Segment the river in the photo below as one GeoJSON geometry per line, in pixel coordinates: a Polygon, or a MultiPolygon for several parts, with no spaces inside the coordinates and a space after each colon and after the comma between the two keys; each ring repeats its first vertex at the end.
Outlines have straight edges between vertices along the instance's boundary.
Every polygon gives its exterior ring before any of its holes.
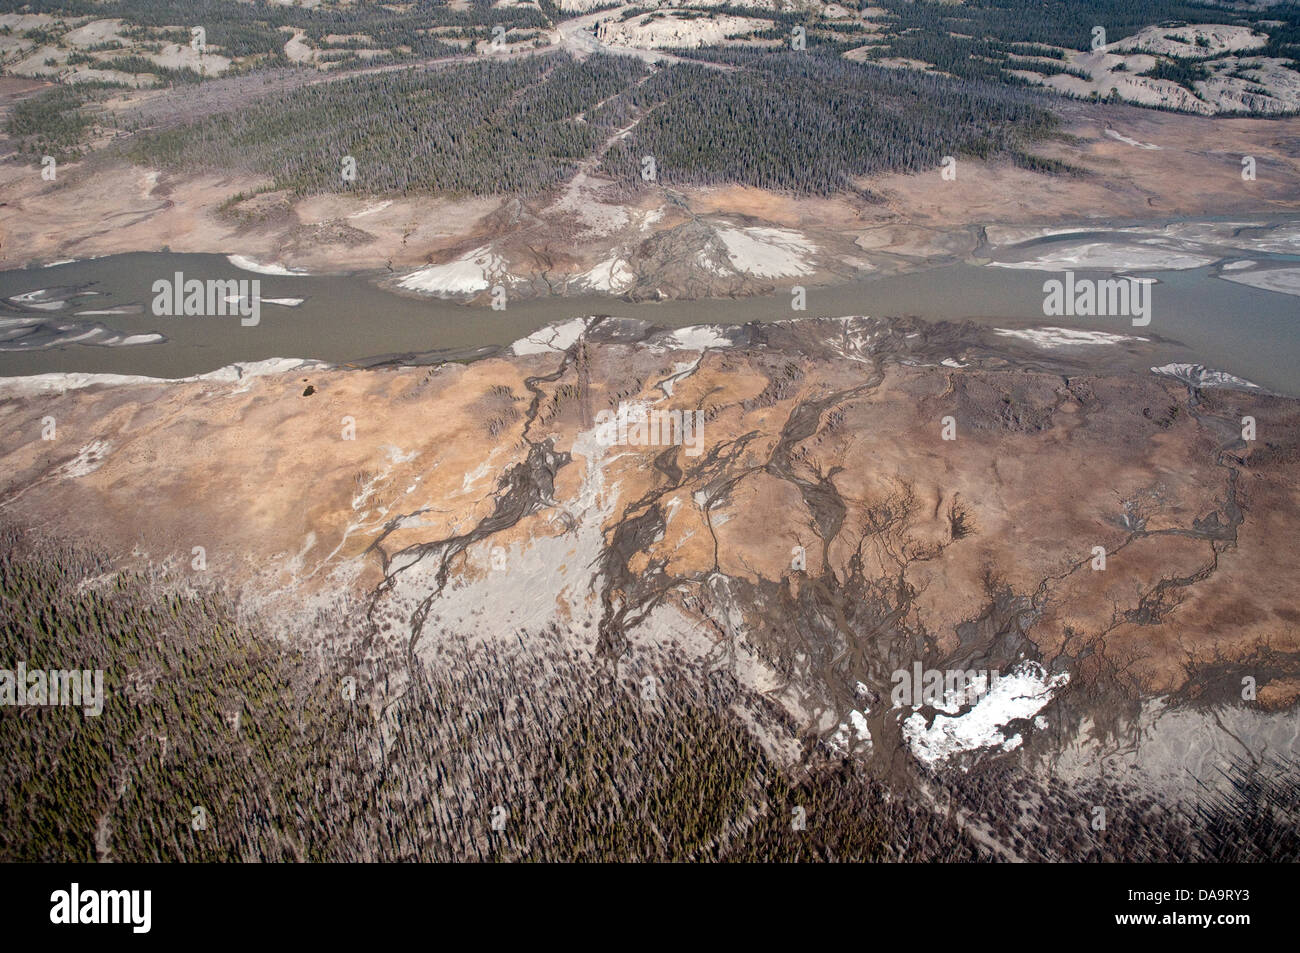
{"type": "Polygon", "coordinates": [[[1211,268],[1143,273],[1156,277],[1151,325],[1137,329],[1124,317],[1043,317],[1043,283],[1052,273],[964,264],[946,265],[907,275],[874,278],[830,287],[808,286],[806,312],[792,312],[789,296],[630,303],[603,296],[520,299],[500,311],[444,300],[403,297],[378,287],[378,275],[318,276],[253,274],[235,267],[222,255],[134,253],[0,273],[1,320],[38,317],[53,323],[96,322],[129,334],[161,333],[163,342],[128,346],[57,345],[52,347],[0,350],[0,376],[76,371],[179,377],[206,372],[229,364],[275,357],[312,358],[334,363],[363,362],[386,355],[419,355],[422,361],[469,358],[518,339],[547,324],[589,314],[618,315],[672,327],[856,314],[968,320],[1010,328],[1048,324],[1155,338],[1159,360],[1200,362],[1279,392],[1300,397],[1300,298],[1222,280],[1211,268]],[[153,281],[179,273],[198,279],[260,279],[262,298],[304,299],[298,307],[263,303],[258,325],[242,327],[239,317],[163,317],[150,314],[153,281]],[[61,309],[39,312],[8,303],[14,296],[54,288],[79,291],[61,309]],[[77,311],[114,311],[129,305],[144,306],[140,313],[78,317],[77,311]]]}

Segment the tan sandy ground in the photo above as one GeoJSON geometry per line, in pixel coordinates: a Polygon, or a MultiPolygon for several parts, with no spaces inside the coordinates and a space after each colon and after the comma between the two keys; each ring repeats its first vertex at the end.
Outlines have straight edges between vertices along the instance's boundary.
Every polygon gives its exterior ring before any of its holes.
{"type": "MultiPolygon", "coordinates": [[[[576,604],[597,611],[604,586],[599,553],[581,551],[582,524],[611,546],[619,528],[657,508],[665,527],[629,554],[630,586],[644,585],[661,568],[683,593],[716,586],[715,572],[772,593],[845,585],[856,559],[866,580],[892,593],[901,578],[912,591],[904,618],[953,650],[959,623],[981,617],[992,578],[1041,609],[1027,633],[1046,657],[1077,656],[1080,678],[1117,680],[1133,692],[1165,692],[1185,686],[1190,666],[1247,657],[1264,644],[1280,654],[1300,652],[1300,607],[1294,591],[1300,511],[1295,442],[1300,411],[1293,401],[1220,392],[1196,412],[1231,422],[1247,412],[1258,416],[1261,441],[1219,457],[1225,434],[1193,418],[1184,387],[1156,378],[1074,378],[1068,386],[1055,374],[888,366],[876,387],[862,363],[806,360],[795,374],[788,359],[755,350],[706,352],[697,371],[678,382],[670,406],[706,412],[703,455],[669,454],[683,475],[677,486],[653,462],[661,448],[617,447],[599,457],[583,434],[594,411],[627,400],[657,400],[655,383],[698,354],[590,345],[588,389],[571,363],[558,381],[539,383],[539,414],[530,420],[526,378],[560,368],[559,354],[486,360],[472,365],[363,371],[312,369],[228,382],[126,384],[31,396],[15,383],[0,385],[0,516],[189,574],[194,546],[204,546],[208,566],[194,581],[222,583],[288,616],[340,595],[365,596],[385,577],[379,555],[468,533],[505,498],[507,474],[528,457],[528,441],[575,457],[556,472],[553,499],[532,515],[470,546],[450,563],[452,579],[472,580],[488,573],[494,546],[521,560],[553,539],[562,552],[507,580],[496,601],[530,595],[529,623],[568,619],[576,604]],[[822,413],[815,433],[791,448],[792,473],[808,481],[829,478],[846,508],[842,527],[824,548],[813,510],[796,486],[770,465],[783,427],[800,401],[860,388],[822,413]],[[1195,527],[1231,523],[1230,492],[1245,512],[1234,542],[1196,538],[1195,527]],[[940,440],[941,419],[956,418],[957,440],[940,440]],[[1104,572],[1090,567],[1094,545],[1109,553],[1104,572]],[[791,565],[796,545],[807,551],[806,569],[791,565]],[[1144,520],[1142,534],[1124,527],[1124,515],[1144,520]],[[54,441],[40,437],[49,417],[58,425],[54,441]],[[966,533],[956,532],[953,513],[963,512],[966,533]]],[[[752,632],[764,631],[776,606],[741,603],[731,608],[752,632]]],[[[1267,697],[1281,704],[1293,695],[1279,679],[1267,697]]],[[[620,588],[614,600],[640,598],[620,588]]]]}

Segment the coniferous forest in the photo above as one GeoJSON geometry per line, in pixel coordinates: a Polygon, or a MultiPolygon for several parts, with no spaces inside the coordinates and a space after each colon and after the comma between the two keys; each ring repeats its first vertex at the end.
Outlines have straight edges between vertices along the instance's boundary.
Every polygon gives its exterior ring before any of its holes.
{"type": "Polygon", "coordinates": [[[370,192],[425,190],[477,193],[537,192],[569,178],[578,162],[595,151],[614,131],[638,118],[637,127],[606,154],[603,171],[634,186],[639,181],[642,156],[655,156],[659,181],[669,185],[732,182],[806,193],[827,193],[851,187],[852,176],[936,167],[946,154],[1023,157],[1022,145],[1050,131],[1054,122],[1041,96],[995,85],[891,70],[809,53],[735,52],[705,54],[699,62],[654,69],[632,58],[596,54],[579,64],[560,54],[505,62],[476,62],[443,70],[388,73],[314,86],[258,100],[248,107],[138,138],[129,154],[138,161],[182,169],[238,169],[272,175],[277,187],[310,192],[355,188],[370,192]],[[346,182],[338,172],[344,155],[357,159],[356,182],[346,182]]]}
{"type": "MultiPolygon", "coordinates": [[[[1085,5],[1063,0],[973,0],[960,4],[882,0],[831,16],[814,5],[773,11],[746,7],[742,0],[715,8],[674,10],[683,19],[721,15],[765,20],[748,45],[686,48],[655,64],[627,53],[576,58],[549,31],[582,11],[564,11],[548,0],[537,7],[419,0],[395,6],[369,2],[308,6],[201,0],[0,0],[0,11],[70,19],[23,33],[29,43],[64,52],[63,70],[91,70],[74,83],[18,102],[3,126],[17,154],[31,162],[49,154],[62,161],[86,154],[89,140],[115,140],[115,154],[177,170],[226,169],[268,175],[276,187],[298,191],[538,193],[565,181],[584,160],[630,187],[638,187],[644,157],[654,156],[658,182],[669,185],[739,183],[811,195],[853,189],[858,176],[933,168],[947,155],[1005,159],[1045,173],[1070,173],[1071,167],[1035,153],[1034,140],[1053,133],[1055,94],[1033,87],[1017,71],[1086,75],[1064,61],[1066,50],[1087,50],[1099,25],[1111,44],[1153,24],[1205,20],[1204,6],[1184,0],[1101,0],[1085,5]],[[56,26],[74,18],[120,18],[124,36],[154,52],[165,42],[185,44],[191,25],[203,25],[210,48],[231,63],[220,78],[161,63],[116,41],[89,48],[67,46],[56,26]],[[142,86],[207,87],[213,80],[228,85],[225,100],[161,122],[135,109],[104,108],[126,75],[142,86]],[[479,56],[494,39],[515,45],[510,59],[479,56]],[[314,67],[288,58],[289,39],[313,51],[314,67]],[[807,49],[792,49],[786,40],[794,29],[807,30],[807,49]],[[355,179],[339,174],[345,156],[356,160],[355,179]]],[[[1264,53],[1290,63],[1300,54],[1300,5],[1287,1],[1260,11],[1214,8],[1213,22],[1248,26],[1268,37],[1264,53]]],[[[1163,57],[1144,77],[1173,80],[1195,94],[1194,81],[1209,75],[1203,60],[1163,57]]],[[[631,4],[616,12],[622,20],[664,11],[631,4]]]]}
{"type": "MultiPolygon", "coordinates": [[[[548,656],[545,636],[533,655],[464,646],[406,690],[404,658],[376,653],[375,633],[341,619],[321,623],[312,651],[283,644],[216,591],[186,593],[147,573],[115,572],[104,556],[2,528],[0,537],[0,652],[32,662],[72,657],[105,669],[104,712],[93,719],[67,708],[32,708],[0,719],[0,745],[7,754],[0,796],[0,861],[512,861],[975,861],[997,859],[947,815],[919,799],[903,798],[848,758],[820,756],[794,771],[773,761],[733,709],[739,704],[760,704],[724,673],[677,666],[660,674],[665,690],[648,706],[637,681],[614,678],[593,660],[548,656]],[[506,830],[493,830],[493,813],[509,813],[506,830]],[[791,822],[801,810],[806,830],[791,822]]],[[[1091,861],[1261,861],[1295,857],[1295,774],[1281,770],[1274,781],[1232,764],[1228,792],[1208,794],[1189,814],[1147,802],[1114,783],[1084,793],[994,767],[947,779],[944,797],[961,804],[1032,859],[1091,861]],[[1079,819],[1098,801],[1133,819],[1120,838],[1090,838],[1079,819]],[[1033,830],[1007,824],[1008,791],[1039,804],[1033,830]]]]}
{"type": "Polygon", "coordinates": [[[945,155],[1022,156],[1021,144],[1051,131],[1055,122],[1038,96],[991,85],[861,65],[832,57],[793,52],[728,51],[704,54],[700,59],[729,69],[684,65],[660,71],[628,96],[645,117],[607,157],[607,169],[632,183],[640,178],[641,156],[655,156],[658,180],[665,183],[714,184],[733,182],[773,189],[822,194],[851,188],[852,177],[884,172],[908,172],[937,167],[945,155]]]}
{"type": "Polygon", "coordinates": [[[207,167],[261,172],[274,176],[277,186],[306,192],[351,189],[376,192],[423,190],[480,193],[540,191],[568,177],[577,161],[592,151],[607,133],[599,123],[578,118],[587,109],[627,88],[644,74],[644,65],[629,58],[596,56],[580,64],[560,54],[505,62],[475,62],[445,70],[386,73],[304,88],[257,101],[249,107],[141,138],[132,146],[132,157],[177,168],[207,167]],[[339,173],[343,156],[356,158],[356,183],[346,182],[339,173]]]}

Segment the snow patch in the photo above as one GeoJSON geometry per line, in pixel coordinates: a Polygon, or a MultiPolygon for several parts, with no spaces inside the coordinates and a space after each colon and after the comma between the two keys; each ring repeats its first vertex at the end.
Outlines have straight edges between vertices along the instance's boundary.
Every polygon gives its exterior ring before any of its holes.
{"type": "Polygon", "coordinates": [[[561,323],[548,325],[513,343],[510,347],[510,352],[517,356],[542,353],[555,353],[567,351],[579,338],[586,329],[586,320],[582,318],[575,318],[561,323]]]}
{"type": "Polygon", "coordinates": [[[157,378],[148,376],[74,372],[52,373],[27,376],[0,378],[0,392],[13,396],[30,396],[59,393],[91,386],[112,386],[142,384],[170,384],[208,381],[220,383],[229,383],[259,377],[328,367],[324,363],[294,358],[270,358],[259,361],[235,363],[208,373],[180,378],[157,378]]]}
{"type": "Polygon", "coordinates": [[[481,246],[461,257],[445,264],[427,266],[404,276],[397,281],[398,287],[408,290],[441,295],[473,294],[488,289],[497,278],[506,277],[504,260],[488,246],[481,246]]]}
{"type": "Polygon", "coordinates": [[[367,216],[376,213],[385,209],[392,205],[392,200],[385,200],[378,203],[370,205],[359,211],[346,216],[350,219],[355,219],[367,216]]]}
{"type": "Polygon", "coordinates": [[[709,348],[731,347],[731,341],[723,333],[719,326],[694,326],[675,330],[664,339],[663,344],[670,348],[689,350],[703,350],[709,348]]]}
{"type": "Polygon", "coordinates": [[[1052,700],[1054,693],[1069,682],[1069,673],[1062,673],[1049,677],[1043,667],[1035,662],[1025,662],[1001,677],[963,714],[937,714],[928,726],[922,713],[914,713],[902,723],[903,736],[915,756],[932,767],[963,753],[996,747],[1006,751],[1020,746],[1022,739],[1019,734],[1008,736],[1003,729],[1013,721],[1033,718],[1052,700]]]}
{"type": "MultiPolygon", "coordinates": [[[[1080,270],[1084,271],[1179,270],[1195,269],[1213,263],[1214,257],[1194,254],[1176,248],[1094,241],[1069,244],[1035,258],[1020,261],[990,262],[992,267],[1054,271],[1080,270]]],[[[1161,238],[1152,242],[1163,242],[1161,238]]]]}
{"type": "Polygon", "coordinates": [[[1152,367],[1151,371],[1159,375],[1173,378],[1193,387],[1222,387],[1249,390],[1263,390],[1258,385],[1223,371],[1211,369],[1200,364],[1178,363],[1172,363],[1158,367],[1152,367]]]}
{"type": "Polygon", "coordinates": [[[260,274],[284,276],[304,276],[309,274],[303,270],[291,268],[277,263],[264,264],[242,255],[228,255],[227,259],[229,263],[240,269],[260,274]]]}
{"type": "Polygon", "coordinates": [[[847,752],[860,745],[869,753],[873,745],[867,719],[863,711],[851,710],[848,715],[847,721],[840,723],[836,730],[828,739],[828,743],[838,751],[847,752]]]}
{"type": "Polygon", "coordinates": [[[994,333],[1004,336],[1019,339],[1038,347],[1048,349],[1109,345],[1148,340],[1147,338],[1103,332],[1056,327],[1044,327],[1024,329],[994,329],[994,333]]]}

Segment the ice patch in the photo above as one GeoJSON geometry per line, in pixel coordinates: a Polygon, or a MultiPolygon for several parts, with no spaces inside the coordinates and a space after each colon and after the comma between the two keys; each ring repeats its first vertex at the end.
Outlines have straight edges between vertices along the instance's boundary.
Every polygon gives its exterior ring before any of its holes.
{"type": "Polygon", "coordinates": [[[922,713],[913,713],[902,725],[904,739],[918,759],[933,767],[959,754],[994,747],[1009,751],[1019,746],[1022,740],[1019,734],[1008,736],[1002,731],[1009,722],[1033,718],[1052,700],[1054,693],[1069,682],[1069,673],[1062,673],[1049,677],[1043,667],[1035,662],[1024,662],[1007,675],[1000,676],[967,712],[959,715],[937,714],[928,726],[922,713]]]}
{"type": "MultiPolygon", "coordinates": [[[[1300,268],[1271,268],[1239,273],[1217,275],[1222,279],[1277,293],[1300,296],[1300,268]]],[[[1253,263],[1249,262],[1242,262],[1224,266],[1225,271],[1231,267],[1240,268],[1253,263]]]]}
{"type": "Polygon", "coordinates": [[[698,368],[702,356],[693,362],[674,362],[674,369],[672,374],[661,381],[656,385],[661,389],[666,397],[672,398],[677,382],[688,377],[698,368]]]}
{"type": "Polygon", "coordinates": [[[472,471],[466,473],[463,478],[461,492],[468,493],[477,482],[488,475],[490,472],[489,462],[485,461],[472,471]]]}
{"type": "Polygon", "coordinates": [[[724,347],[731,347],[731,341],[722,332],[718,326],[695,326],[675,330],[662,341],[663,345],[668,347],[689,350],[703,350],[707,348],[724,347]]]}
{"type": "Polygon", "coordinates": [[[458,259],[439,265],[430,265],[407,274],[397,281],[398,287],[408,290],[441,295],[473,294],[488,289],[497,278],[506,277],[504,260],[487,246],[481,246],[458,259]]]}
{"type": "Polygon", "coordinates": [[[865,747],[868,752],[872,747],[872,741],[867,719],[863,711],[851,710],[846,722],[842,722],[828,740],[829,744],[837,750],[845,752],[859,746],[865,747]]]}
{"type": "Polygon", "coordinates": [[[277,263],[265,264],[243,255],[228,255],[227,259],[229,263],[240,269],[260,274],[284,276],[304,276],[309,274],[303,270],[291,268],[277,263]]]}
{"type": "Polygon", "coordinates": [[[1024,329],[995,329],[994,333],[1024,341],[1038,347],[1048,349],[1121,344],[1128,342],[1149,340],[1142,337],[1116,334],[1107,332],[1082,330],[1057,327],[1044,327],[1024,329]]]}
{"type": "Polygon", "coordinates": [[[11,396],[29,396],[58,393],[96,385],[107,386],[142,384],[170,384],[208,381],[220,383],[231,383],[242,380],[310,369],[320,369],[330,366],[316,361],[291,358],[271,358],[259,361],[235,363],[204,374],[180,378],[157,378],[140,375],[126,375],[71,372],[0,378],[0,391],[11,396]]]}
{"type": "Polygon", "coordinates": [[[1263,390],[1258,385],[1226,372],[1208,368],[1200,364],[1172,363],[1158,367],[1152,367],[1151,371],[1159,375],[1173,378],[1194,387],[1221,387],[1250,390],[1263,390]]]}
{"type": "MultiPolygon", "coordinates": [[[[291,297],[281,298],[266,298],[258,296],[254,299],[259,303],[267,303],[287,307],[296,307],[301,305],[306,300],[303,298],[295,298],[291,297]]],[[[242,295],[225,295],[225,301],[229,303],[239,303],[245,300],[242,295]]]]}
{"type": "Polygon", "coordinates": [[[65,307],[67,303],[63,298],[49,297],[62,289],[38,289],[33,291],[12,296],[8,300],[23,307],[48,311],[59,310],[65,307]]]}
{"type": "MultiPolygon", "coordinates": [[[[1205,266],[1214,262],[1214,257],[1192,254],[1177,248],[1107,242],[1082,242],[1061,247],[1039,257],[1020,261],[991,262],[991,267],[1056,271],[1069,271],[1187,270],[1205,266]]],[[[1156,243],[1165,239],[1154,239],[1156,243]]]]}
{"type": "Polygon", "coordinates": [[[158,343],[166,339],[162,334],[154,333],[144,333],[140,334],[129,335],[121,339],[118,343],[119,346],[129,346],[158,343]]]}
{"type": "Polygon", "coordinates": [[[517,356],[542,353],[564,352],[577,341],[586,328],[586,318],[575,318],[561,323],[548,325],[513,343],[510,347],[510,352],[517,356]]]}

